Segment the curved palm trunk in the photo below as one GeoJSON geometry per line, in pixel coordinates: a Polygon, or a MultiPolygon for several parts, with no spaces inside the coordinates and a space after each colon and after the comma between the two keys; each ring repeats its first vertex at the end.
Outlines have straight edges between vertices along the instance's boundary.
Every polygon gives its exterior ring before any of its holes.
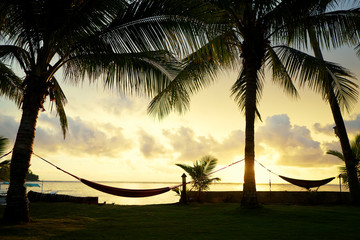
{"type": "Polygon", "coordinates": [[[356,166],[355,157],[350,145],[346,129],[342,115],[335,95],[333,90],[331,89],[328,96],[330,105],[332,112],[334,121],[336,125],[336,133],[339,138],[344,158],[347,172],[348,176],[348,180],[349,188],[351,196],[352,203],[355,205],[360,205],[360,187],[359,180],[357,174],[357,170],[356,166]]]}
{"type": "Polygon", "coordinates": [[[5,222],[10,223],[29,222],[29,210],[27,200],[26,188],[24,186],[27,173],[30,165],[30,161],[33,148],[34,138],[35,140],[36,125],[41,104],[45,96],[39,92],[39,89],[33,88],[28,88],[28,94],[25,94],[24,99],[22,116],[14,146],[10,169],[10,184],[7,195],[7,203],[4,214],[3,219],[5,222]]]}
{"type": "MultiPolygon", "coordinates": [[[[348,178],[349,188],[353,205],[360,205],[360,188],[359,179],[358,179],[356,166],[355,157],[350,145],[346,129],[340,108],[336,97],[333,89],[330,87],[328,94],[328,99],[331,109],[334,121],[336,125],[336,133],[339,138],[344,158],[347,172],[348,174],[348,178]]],[[[314,35],[313,31],[310,31],[309,37],[313,48],[314,53],[316,58],[324,60],[322,54],[319,44],[314,35]]],[[[332,80],[332,75],[328,77],[332,80]]]]}

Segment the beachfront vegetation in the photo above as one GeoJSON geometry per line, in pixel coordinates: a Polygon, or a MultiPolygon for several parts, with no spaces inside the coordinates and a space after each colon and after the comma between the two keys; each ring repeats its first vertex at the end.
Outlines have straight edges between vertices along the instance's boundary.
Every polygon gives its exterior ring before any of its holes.
{"type": "MultiPolygon", "coordinates": [[[[354,140],[352,141],[351,142],[351,148],[353,153],[355,157],[357,173],[357,176],[360,182],[360,134],[359,134],[357,135],[356,135],[354,140]]],[[[348,174],[346,166],[342,166],[341,168],[340,166],[340,177],[342,178],[342,182],[348,186],[349,185],[348,174]]],[[[341,160],[345,162],[344,156],[342,152],[335,150],[330,150],[326,153],[337,157],[341,160]]]]}
{"type": "MultiPolygon", "coordinates": [[[[3,160],[5,161],[0,162],[0,181],[5,181],[9,182],[10,180],[10,160],[3,160]]],[[[39,176],[35,174],[29,169],[26,176],[26,181],[39,181],[39,176]]]]}
{"type": "MultiPolygon", "coordinates": [[[[5,160],[0,162],[0,181],[10,181],[10,160],[5,160]]],[[[8,139],[1,136],[0,137],[0,157],[5,157],[6,155],[7,154],[3,155],[6,148],[8,144],[8,139]]],[[[27,174],[26,179],[28,181],[37,181],[39,180],[39,176],[35,174],[29,169],[27,174]]]]}
{"type": "MultiPolygon", "coordinates": [[[[255,240],[277,240],[281,239],[302,240],[317,240],[322,239],[333,240],[356,239],[358,235],[358,220],[360,216],[360,209],[348,206],[268,206],[254,210],[239,209],[239,204],[234,203],[222,204],[157,205],[135,206],[103,205],[104,206],[69,203],[31,203],[32,223],[12,226],[0,224],[0,239],[5,240],[28,240],[32,239],[41,240],[50,239],[54,240],[59,239],[63,240],[72,239],[80,240],[85,239],[138,239],[175,240],[179,239],[186,240],[192,239],[203,240],[219,239],[234,240],[240,239],[255,240]]],[[[4,210],[4,206],[0,206],[0,215],[4,210]]]]}
{"type": "MultiPolygon", "coordinates": [[[[344,152],[348,152],[346,145],[346,128],[341,126],[342,119],[339,104],[348,108],[353,103],[357,95],[357,85],[352,82],[352,75],[344,68],[319,58],[319,45],[315,46],[316,42],[328,49],[346,44],[358,44],[358,8],[347,11],[336,11],[337,1],[333,0],[319,1],[264,1],[215,1],[207,0],[213,7],[213,11],[221,12],[224,17],[220,19],[218,23],[223,26],[218,37],[210,40],[208,44],[217,54],[201,49],[190,57],[186,67],[189,71],[189,79],[195,74],[192,81],[174,81],[153,100],[149,108],[149,112],[157,114],[162,117],[174,109],[181,112],[188,107],[190,95],[208,85],[209,79],[214,76],[216,71],[231,66],[238,65],[239,75],[232,88],[232,94],[239,106],[245,113],[246,124],[245,131],[245,165],[243,206],[257,206],[257,201],[254,166],[255,152],[254,128],[256,114],[261,120],[257,105],[259,103],[265,78],[266,66],[270,71],[274,82],[280,85],[285,92],[293,96],[297,96],[297,91],[292,80],[298,80],[301,86],[307,84],[316,91],[322,93],[324,98],[330,103],[336,124],[342,133],[340,137],[344,152]],[[315,57],[289,46],[294,43],[297,48],[307,47],[309,38],[311,39],[310,45],[316,52],[315,57]]],[[[360,204],[359,185],[356,177],[353,186],[350,190],[355,202],[360,204]]],[[[353,165],[347,164],[348,169],[353,169],[353,165]]],[[[348,162],[352,163],[351,154],[348,162]]]]}
{"type": "Polygon", "coordinates": [[[214,171],[218,161],[218,159],[210,155],[206,155],[199,160],[196,160],[192,165],[182,164],[175,164],[178,166],[182,168],[190,176],[192,180],[191,184],[192,188],[191,187],[190,191],[194,189],[198,192],[197,199],[197,201],[201,202],[201,192],[209,189],[211,183],[216,182],[221,180],[220,178],[216,177],[210,177],[211,172],[214,171]]]}
{"type": "MultiPolygon", "coordinates": [[[[66,97],[60,86],[59,80],[63,78],[75,84],[79,84],[86,78],[91,83],[100,79],[106,87],[115,88],[124,94],[136,93],[142,95],[152,96],[165,84],[169,82],[179,67],[178,62],[167,49],[177,50],[181,44],[171,38],[180,39],[175,33],[185,25],[190,25],[181,19],[177,21],[168,17],[168,11],[176,12],[178,1],[150,1],[104,0],[100,1],[84,0],[2,0],[0,4],[0,39],[2,44],[0,48],[0,95],[17,102],[22,111],[21,119],[12,154],[10,184],[7,196],[7,204],[3,219],[12,222],[29,221],[29,213],[24,184],[32,153],[37,121],[39,113],[44,110],[44,101],[49,100],[55,107],[56,113],[59,118],[64,137],[68,127],[65,111],[66,97]],[[61,68],[64,75],[56,75],[61,68]]],[[[184,41],[202,30],[193,23],[190,31],[179,31],[184,41]]],[[[182,53],[190,51],[193,45],[189,46],[182,53]]],[[[202,8],[201,4],[193,8],[202,8]]]]}

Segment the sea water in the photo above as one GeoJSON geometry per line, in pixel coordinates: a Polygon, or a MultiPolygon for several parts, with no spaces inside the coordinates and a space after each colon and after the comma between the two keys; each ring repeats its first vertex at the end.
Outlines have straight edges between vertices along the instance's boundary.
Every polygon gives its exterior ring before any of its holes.
{"type": "MultiPolygon", "coordinates": [[[[78,181],[44,181],[40,182],[36,182],[41,186],[28,188],[28,191],[32,190],[33,191],[45,193],[53,193],[84,197],[99,197],[99,203],[129,205],[165,204],[175,203],[179,201],[179,197],[175,192],[171,191],[155,196],[139,198],[132,198],[115,196],[98,191],[89,187],[78,181]]],[[[171,187],[180,183],[167,183],[135,182],[97,182],[101,184],[119,188],[136,189],[150,189],[166,187],[171,187]]],[[[308,191],[305,189],[289,184],[265,184],[257,184],[257,191],[308,191]]],[[[243,187],[243,183],[217,183],[210,185],[210,191],[242,191],[243,187]]],[[[340,186],[335,184],[327,184],[319,188],[318,191],[326,191],[339,192],[340,190],[340,186]]],[[[341,191],[349,191],[343,185],[341,191]]]]}

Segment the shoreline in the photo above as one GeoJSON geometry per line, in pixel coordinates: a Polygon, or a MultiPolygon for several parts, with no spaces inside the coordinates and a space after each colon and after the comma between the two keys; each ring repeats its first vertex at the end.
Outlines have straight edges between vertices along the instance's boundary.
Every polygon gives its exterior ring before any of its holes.
{"type": "MultiPolygon", "coordinates": [[[[273,204],[296,205],[322,205],[320,204],[328,205],[351,204],[350,193],[348,192],[318,191],[257,191],[258,202],[261,204],[273,204]]],[[[201,193],[201,201],[208,203],[240,203],[242,198],[243,192],[241,191],[208,191],[201,193]]],[[[197,197],[197,192],[188,192],[188,197],[190,201],[194,201],[197,197]]]]}
{"type": "MultiPolygon", "coordinates": [[[[293,205],[342,205],[351,203],[350,192],[332,192],[298,191],[257,191],[258,203],[266,205],[270,204],[293,205]]],[[[60,194],[49,194],[30,191],[28,195],[30,202],[73,202],[89,204],[100,204],[97,197],[82,197],[60,194]]],[[[201,193],[201,202],[206,203],[240,203],[242,198],[243,192],[241,191],[208,191],[201,193]]],[[[188,202],[195,202],[198,198],[198,192],[190,191],[187,194],[188,202]]]]}

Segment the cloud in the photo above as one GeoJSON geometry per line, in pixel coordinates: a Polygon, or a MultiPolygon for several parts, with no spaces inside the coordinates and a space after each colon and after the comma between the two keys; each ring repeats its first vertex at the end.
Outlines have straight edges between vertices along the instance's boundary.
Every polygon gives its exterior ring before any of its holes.
{"type": "MultiPolygon", "coordinates": [[[[34,151],[40,154],[60,154],[66,156],[84,157],[91,156],[116,158],[125,157],[129,152],[131,156],[137,156],[145,161],[149,159],[165,161],[169,164],[176,162],[193,161],[199,159],[205,155],[210,154],[218,158],[221,164],[231,163],[237,156],[244,156],[245,136],[243,130],[233,130],[223,138],[216,138],[211,135],[198,135],[194,129],[183,126],[176,128],[161,129],[159,134],[151,134],[145,129],[127,131],[110,123],[88,121],[79,117],[68,117],[69,129],[66,139],[64,141],[57,117],[48,113],[41,113],[38,121],[34,151]]],[[[330,149],[338,149],[337,142],[327,142],[321,143],[312,138],[310,130],[306,127],[291,124],[289,117],[285,114],[268,117],[263,124],[256,130],[256,153],[257,159],[261,156],[272,158],[278,164],[286,166],[301,166],[305,167],[318,166],[326,166],[338,164],[338,160],[324,153],[330,149]]],[[[19,123],[14,118],[0,114],[1,134],[11,140],[15,138],[19,123]]],[[[360,119],[360,114],[355,120],[349,121],[355,126],[360,119]]]]}
{"type": "Polygon", "coordinates": [[[116,95],[110,98],[108,97],[101,98],[97,104],[99,109],[104,109],[105,105],[106,107],[106,112],[114,116],[122,116],[132,114],[130,115],[139,114],[143,114],[144,111],[146,111],[146,107],[144,107],[144,100],[140,98],[135,98],[116,95]]]}
{"type": "MultiPolygon", "coordinates": [[[[359,133],[360,131],[360,114],[358,115],[356,115],[353,119],[344,121],[345,123],[346,128],[349,135],[355,135],[359,133]]],[[[313,126],[316,131],[316,132],[321,133],[328,135],[334,136],[334,132],[333,128],[335,125],[334,123],[325,125],[323,127],[321,124],[317,123],[315,123],[314,126],[313,126]]]]}
{"type": "Polygon", "coordinates": [[[9,139],[11,145],[12,144],[13,144],[15,140],[17,131],[18,131],[19,123],[16,119],[10,116],[4,115],[0,113],[0,124],[1,128],[0,132],[0,136],[2,136],[9,139]]]}
{"type": "Polygon", "coordinates": [[[335,163],[335,159],[334,161],[324,156],[324,151],[321,147],[321,143],[312,139],[310,130],[304,126],[292,125],[287,115],[284,114],[280,115],[275,115],[267,118],[265,122],[264,126],[259,127],[256,136],[258,144],[262,144],[267,147],[261,149],[259,154],[267,155],[266,150],[269,149],[273,150],[278,153],[278,159],[276,160],[277,164],[292,166],[301,166],[306,167],[331,165],[335,163]]]}
{"type": "Polygon", "coordinates": [[[227,163],[231,162],[236,155],[242,155],[244,146],[243,144],[244,134],[242,131],[238,130],[231,132],[228,137],[227,137],[221,141],[216,139],[210,135],[208,136],[200,136],[196,135],[195,131],[191,128],[183,126],[177,129],[167,130],[163,130],[163,136],[165,136],[170,143],[172,147],[174,152],[178,153],[178,157],[175,161],[192,161],[197,160],[204,156],[209,154],[214,156],[218,158],[220,163],[227,163]]]}
{"type": "Polygon", "coordinates": [[[35,147],[46,152],[57,152],[68,153],[72,155],[80,156],[89,155],[113,157],[118,156],[122,151],[126,151],[131,149],[133,145],[132,141],[124,136],[123,129],[107,123],[104,124],[100,123],[94,123],[83,120],[78,117],[74,118],[68,117],[69,130],[65,139],[63,139],[61,130],[57,118],[46,115],[40,115],[35,142],[35,147]]]}
{"type": "Polygon", "coordinates": [[[169,149],[166,148],[158,139],[141,129],[141,130],[138,131],[138,135],[140,151],[144,157],[148,158],[159,157],[164,157],[169,156],[169,149]]]}

